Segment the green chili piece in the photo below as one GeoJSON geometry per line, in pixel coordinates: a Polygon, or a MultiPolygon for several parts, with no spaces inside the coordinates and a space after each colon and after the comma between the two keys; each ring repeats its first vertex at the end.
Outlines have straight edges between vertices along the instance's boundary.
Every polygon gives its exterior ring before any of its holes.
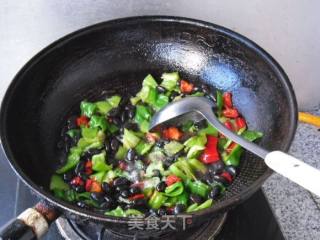
{"type": "Polygon", "coordinates": [[[137,216],[144,215],[141,211],[134,209],[128,209],[125,211],[125,215],[128,216],[137,216]]]}
{"type": "Polygon", "coordinates": [[[182,204],[186,206],[188,205],[189,194],[185,191],[183,193],[178,196],[177,197],[177,201],[176,203],[182,204]]]}
{"type": "Polygon", "coordinates": [[[169,168],[170,172],[175,175],[179,177],[185,181],[189,178],[177,167],[176,163],[173,164],[171,164],[169,168]]]}
{"type": "Polygon", "coordinates": [[[206,184],[200,181],[192,181],[190,180],[186,182],[186,185],[188,189],[189,189],[191,193],[196,194],[204,198],[207,198],[210,187],[206,184]]]}
{"type": "Polygon", "coordinates": [[[73,138],[80,135],[80,130],[78,129],[71,129],[67,131],[66,134],[72,138],[73,138]]]}
{"type": "Polygon", "coordinates": [[[84,115],[90,118],[95,112],[96,110],[96,105],[93,103],[85,101],[82,101],[80,105],[81,115],[84,115]]]}
{"type": "Polygon", "coordinates": [[[194,211],[197,211],[205,209],[211,207],[213,203],[213,200],[211,199],[209,199],[207,200],[198,206],[194,211]]]}
{"type": "Polygon", "coordinates": [[[110,211],[105,212],[104,214],[106,215],[118,217],[125,217],[126,215],[122,208],[119,206],[115,209],[110,211]]]}
{"type": "Polygon", "coordinates": [[[50,183],[50,190],[66,190],[70,189],[69,185],[66,183],[64,181],[61,176],[57,175],[53,174],[55,175],[52,175],[50,183]]]}
{"type": "Polygon", "coordinates": [[[128,149],[133,148],[137,146],[140,140],[140,138],[136,136],[134,132],[125,128],[124,130],[123,143],[124,147],[128,149]]]}
{"type": "Polygon", "coordinates": [[[121,100],[121,97],[117,95],[115,95],[107,99],[108,102],[112,107],[113,108],[119,107],[118,106],[121,100]]]}
{"type": "Polygon", "coordinates": [[[199,204],[195,203],[191,205],[187,208],[186,212],[189,213],[195,211],[196,211],[196,210],[198,206],[198,205],[199,204]]]}
{"type": "Polygon", "coordinates": [[[99,101],[95,103],[97,108],[97,112],[98,112],[103,115],[105,115],[113,108],[112,105],[110,105],[108,101],[99,101]]]}
{"type": "Polygon", "coordinates": [[[106,163],[106,153],[107,152],[103,151],[99,154],[93,155],[92,158],[92,169],[95,171],[102,172],[104,172],[108,171],[112,169],[112,166],[107,164],[106,163]]]}
{"type": "Polygon", "coordinates": [[[115,159],[120,160],[126,159],[125,158],[128,151],[128,149],[127,149],[123,146],[119,146],[119,147],[115,155],[115,159]]]}
{"type": "Polygon", "coordinates": [[[194,171],[196,170],[201,172],[204,173],[208,170],[207,169],[205,165],[201,162],[198,160],[194,158],[189,159],[188,160],[187,159],[188,163],[194,171]]]}
{"type": "Polygon", "coordinates": [[[221,92],[217,90],[216,93],[217,107],[219,115],[220,115],[221,111],[223,107],[223,96],[221,92]]]}
{"type": "Polygon", "coordinates": [[[98,127],[103,131],[105,131],[108,127],[109,123],[108,125],[106,118],[102,116],[93,115],[90,120],[89,124],[91,128],[95,128],[98,127]]]}
{"type": "Polygon", "coordinates": [[[180,78],[178,72],[173,72],[171,73],[163,73],[161,77],[163,81],[162,80],[161,86],[162,86],[168,90],[170,91],[174,90],[174,89],[177,85],[177,83],[180,78]]]}
{"type": "Polygon", "coordinates": [[[184,191],[184,187],[182,182],[177,182],[173,184],[167,187],[166,187],[165,191],[165,195],[171,197],[175,197],[179,195],[184,191]]]}
{"type": "Polygon", "coordinates": [[[153,194],[150,199],[148,203],[151,208],[155,209],[159,209],[164,203],[167,199],[167,198],[163,193],[156,191],[154,191],[153,194]]]}
{"type": "Polygon", "coordinates": [[[98,131],[100,129],[93,127],[90,128],[84,127],[81,130],[81,134],[84,138],[91,139],[92,139],[97,137],[98,131]]]}
{"type": "Polygon", "coordinates": [[[72,147],[70,150],[67,160],[67,161],[64,166],[63,166],[56,171],[56,173],[61,174],[66,172],[73,168],[78,164],[80,160],[80,156],[82,152],[82,149],[78,147],[72,147]]]}
{"type": "Polygon", "coordinates": [[[154,144],[147,143],[143,141],[140,141],[136,147],[135,148],[135,149],[139,156],[140,154],[141,156],[147,154],[151,149],[153,145],[154,144]]]}
{"type": "Polygon", "coordinates": [[[181,151],[184,147],[184,145],[176,141],[170,141],[170,142],[164,145],[164,149],[166,154],[170,156],[172,156],[181,151]]]}

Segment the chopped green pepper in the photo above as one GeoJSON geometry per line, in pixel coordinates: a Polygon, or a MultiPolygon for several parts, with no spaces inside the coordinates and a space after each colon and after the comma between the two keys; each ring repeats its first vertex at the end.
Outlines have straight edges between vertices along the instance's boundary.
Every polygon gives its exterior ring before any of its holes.
{"type": "Polygon", "coordinates": [[[136,147],[135,148],[135,149],[139,156],[140,155],[144,155],[148,153],[151,149],[153,146],[153,144],[144,142],[145,141],[140,141],[136,147]]]}
{"type": "Polygon", "coordinates": [[[205,150],[205,145],[207,141],[207,139],[205,135],[203,134],[201,134],[197,136],[194,136],[190,138],[184,143],[185,147],[185,151],[188,151],[187,156],[187,158],[193,158],[197,156],[204,148],[205,150]]]}
{"type": "Polygon", "coordinates": [[[104,131],[108,128],[108,124],[105,117],[101,116],[93,115],[90,120],[89,124],[91,128],[95,128],[98,127],[103,131],[104,131]]]}
{"type": "Polygon", "coordinates": [[[194,158],[189,159],[187,161],[188,163],[194,171],[196,170],[202,172],[204,174],[207,170],[206,166],[201,162],[198,160],[194,158]]]}
{"type": "Polygon", "coordinates": [[[128,149],[133,148],[137,146],[140,140],[140,138],[136,136],[134,132],[125,128],[124,130],[123,143],[124,147],[128,149]]]}
{"type": "Polygon", "coordinates": [[[100,129],[93,127],[90,128],[84,127],[81,130],[81,135],[85,138],[92,139],[97,137],[98,131],[100,129]]]}
{"type": "Polygon", "coordinates": [[[53,175],[52,175],[50,183],[50,190],[69,190],[70,188],[68,184],[64,182],[64,181],[61,176],[55,174],[53,175]]]}
{"type": "Polygon", "coordinates": [[[189,189],[191,193],[196,194],[204,198],[207,198],[210,187],[206,184],[200,181],[194,181],[188,180],[186,183],[187,188],[189,189]]]}
{"type": "Polygon", "coordinates": [[[73,168],[78,164],[80,160],[80,156],[82,152],[82,149],[78,147],[72,147],[68,156],[67,161],[64,166],[63,166],[56,171],[56,173],[61,174],[66,172],[73,168]]]}
{"type": "Polygon", "coordinates": [[[207,200],[198,206],[194,211],[197,211],[205,209],[211,207],[213,203],[213,200],[211,199],[209,199],[207,200]]]}
{"type": "Polygon", "coordinates": [[[198,206],[198,205],[199,204],[195,203],[191,205],[187,208],[186,212],[189,213],[195,211],[198,206]]]}
{"type": "Polygon", "coordinates": [[[168,156],[172,156],[181,151],[184,147],[184,145],[176,141],[170,141],[170,142],[164,145],[164,148],[165,152],[168,156]]]}
{"type": "Polygon", "coordinates": [[[112,169],[112,166],[107,164],[106,163],[106,153],[107,152],[103,151],[99,154],[93,155],[92,158],[92,169],[99,172],[105,172],[112,169]]]}
{"type": "Polygon", "coordinates": [[[95,103],[97,108],[97,112],[103,115],[105,115],[113,108],[109,103],[108,101],[99,101],[95,103]]]}
{"type": "Polygon", "coordinates": [[[106,215],[118,217],[123,217],[125,216],[125,212],[123,210],[119,205],[116,209],[109,211],[108,211],[104,213],[106,215]]]}
{"type": "Polygon", "coordinates": [[[167,199],[167,198],[163,193],[156,191],[154,191],[153,194],[150,199],[148,203],[151,208],[155,209],[159,209],[164,203],[167,199]]]}
{"type": "Polygon", "coordinates": [[[148,86],[152,88],[156,88],[158,85],[156,81],[151,74],[148,74],[144,79],[142,85],[144,86],[148,86]]]}
{"type": "Polygon", "coordinates": [[[221,92],[217,90],[216,93],[217,107],[218,111],[218,115],[221,115],[221,113],[223,106],[223,97],[221,92]]]}
{"type": "Polygon", "coordinates": [[[84,115],[90,118],[95,112],[96,110],[96,105],[93,103],[85,101],[82,101],[80,105],[81,115],[84,115]]]}
{"type": "Polygon", "coordinates": [[[126,159],[125,158],[128,151],[128,149],[127,149],[123,146],[119,146],[119,147],[115,155],[115,159],[120,160],[126,159]]]}
{"type": "Polygon", "coordinates": [[[72,138],[77,137],[75,136],[80,136],[80,130],[78,129],[71,129],[67,131],[66,134],[72,138]]]}
{"type": "Polygon", "coordinates": [[[119,107],[118,106],[121,100],[121,97],[117,95],[113,96],[107,99],[108,102],[112,107],[113,108],[119,107]]]}
{"type": "Polygon", "coordinates": [[[176,86],[178,81],[180,78],[178,72],[174,72],[170,73],[163,73],[161,77],[163,81],[162,80],[161,86],[162,86],[168,90],[170,91],[174,90],[176,86]]]}
{"type": "Polygon", "coordinates": [[[177,182],[173,184],[167,187],[166,187],[165,191],[165,195],[169,197],[175,197],[179,195],[184,191],[184,187],[182,182],[177,182]]]}

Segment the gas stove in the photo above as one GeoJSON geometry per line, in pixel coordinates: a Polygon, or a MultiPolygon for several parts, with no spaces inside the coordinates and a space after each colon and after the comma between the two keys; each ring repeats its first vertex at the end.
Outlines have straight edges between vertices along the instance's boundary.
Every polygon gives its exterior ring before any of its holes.
{"type": "MultiPolygon", "coordinates": [[[[195,240],[205,240],[209,239],[220,240],[281,240],[285,239],[275,218],[267,200],[264,195],[264,193],[260,190],[249,199],[226,214],[223,214],[213,220],[208,222],[200,227],[187,229],[186,231],[167,235],[161,235],[152,237],[143,235],[131,235],[125,232],[114,232],[95,224],[78,224],[70,220],[61,217],[51,226],[49,231],[44,238],[46,240],[74,239],[95,240],[126,240],[147,239],[186,240],[190,239],[195,240]]],[[[30,193],[29,189],[16,177],[9,166],[2,150],[0,150],[0,174],[1,178],[0,185],[0,205],[3,206],[0,215],[0,226],[27,208],[34,205],[37,201],[36,197],[30,193]]]]}

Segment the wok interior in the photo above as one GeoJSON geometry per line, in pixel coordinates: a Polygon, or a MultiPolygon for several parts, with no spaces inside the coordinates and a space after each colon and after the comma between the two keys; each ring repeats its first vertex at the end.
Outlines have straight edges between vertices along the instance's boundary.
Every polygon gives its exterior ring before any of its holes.
{"type": "MultiPolygon", "coordinates": [[[[143,79],[149,72],[158,79],[164,71],[179,71],[182,77],[196,83],[205,82],[218,89],[233,92],[235,104],[248,121],[250,129],[260,130],[265,134],[260,144],[269,149],[285,149],[291,140],[292,122],[292,106],[285,84],[279,80],[279,75],[266,60],[245,44],[238,41],[228,33],[215,30],[203,26],[186,22],[158,21],[138,21],[120,22],[113,24],[102,24],[56,43],[53,48],[47,50],[38,56],[21,71],[11,89],[13,94],[8,96],[5,125],[10,161],[14,162],[26,175],[34,183],[48,189],[50,177],[63,157],[57,147],[62,127],[68,115],[78,111],[80,101],[84,99],[97,99],[106,95],[119,94],[123,96],[134,94],[139,90],[143,79]]],[[[268,170],[262,160],[246,153],[240,167],[240,173],[224,198],[231,197],[246,189],[268,170]]]]}

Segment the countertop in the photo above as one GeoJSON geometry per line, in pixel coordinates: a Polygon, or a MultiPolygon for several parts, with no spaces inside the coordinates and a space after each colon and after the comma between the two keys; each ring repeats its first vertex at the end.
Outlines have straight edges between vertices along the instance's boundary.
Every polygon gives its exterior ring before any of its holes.
{"type": "MultiPolygon", "coordinates": [[[[320,199],[296,184],[283,177],[275,173],[263,184],[263,190],[266,195],[273,210],[277,218],[284,235],[289,240],[316,240],[320,239],[320,199]]],[[[299,123],[295,138],[290,148],[289,153],[298,158],[319,169],[320,169],[320,163],[319,159],[320,153],[320,131],[315,127],[307,124],[299,123]]],[[[311,113],[320,115],[320,109],[311,113]]]]}

